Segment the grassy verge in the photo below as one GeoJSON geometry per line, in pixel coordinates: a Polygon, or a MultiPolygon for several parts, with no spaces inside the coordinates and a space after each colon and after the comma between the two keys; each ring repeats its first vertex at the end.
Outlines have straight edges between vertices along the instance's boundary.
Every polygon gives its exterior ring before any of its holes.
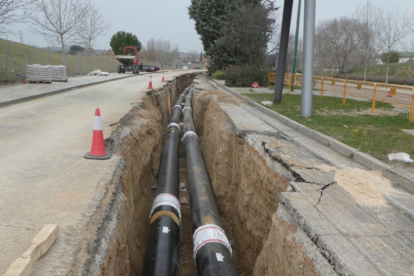
{"type": "MultiPolygon", "coordinates": [[[[328,97],[321,98],[317,96],[313,96],[313,117],[306,119],[300,116],[300,109],[301,99],[300,95],[296,95],[284,94],[282,103],[274,105],[269,108],[293,120],[310,128],[318,131],[372,156],[384,162],[389,163],[387,156],[389,153],[402,152],[409,153],[412,159],[414,156],[414,137],[400,130],[403,129],[414,129],[414,123],[408,123],[408,112],[402,114],[386,116],[380,115],[373,116],[366,113],[371,107],[371,103],[347,99],[347,105],[341,105],[342,98],[328,97]]],[[[254,94],[243,94],[246,96],[259,103],[264,100],[273,101],[273,94],[254,94]]],[[[376,107],[384,112],[392,113],[393,106],[383,103],[378,103],[376,107]]]]}

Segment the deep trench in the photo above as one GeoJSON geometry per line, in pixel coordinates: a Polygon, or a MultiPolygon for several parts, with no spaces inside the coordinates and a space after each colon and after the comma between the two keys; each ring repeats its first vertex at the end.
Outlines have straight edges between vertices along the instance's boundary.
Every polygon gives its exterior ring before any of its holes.
{"type": "MultiPolygon", "coordinates": [[[[256,261],[265,244],[271,229],[272,214],[277,210],[279,193],[287,189],[290,183],[265,164],[266,160],[242,138],[234,134],[228,117],[221,113],[210,97],[194,96],[194,120],[204,160],[213,188],[217,205],[223,225],[233,249],[233,259],[238,275],[253,275],[256,261]]],[[[153,199],[155,198],[155,189],[166,127],[168,123],[171,107],[184,88],[192,83],[197,74],[188,74],[175,79],[160,90],[153,90],[133,106],[130,112],[119,121],[111,135],[106,141],[107,149],[122,156],[126,166],[122,178],[122,190],[125,195],[116,232],[112,238],[109,250],[100,275],[141,275],[149,226],[149,215],[153,199]]],[[[197,275],[193,257],[191,220],[188,190],[186,178],[184,146],[180,141],[179,148],[179,179],[182,184],[180,196],[182,219],[182,234],[179,252],[180,256],[180,275],[186,276],[197,275]]]]}

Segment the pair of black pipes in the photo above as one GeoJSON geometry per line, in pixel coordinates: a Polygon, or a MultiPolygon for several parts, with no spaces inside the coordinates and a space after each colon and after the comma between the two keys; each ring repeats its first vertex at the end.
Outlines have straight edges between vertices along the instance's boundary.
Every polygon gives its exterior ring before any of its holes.
{"type": "Polygon", "coordinates": [[[235,276],[236,272],[233,265],[231,247],[222,227],[215,202],[213,192],[201,154],[192,116],[192,93],[188,87],[179,97],[173,109],[169,125],[167,129],[166,139],[163,151],[155,199],[153,205],[150,216],[150,228],[142,275],[149,276],[153,275],[160,276],[179,275],[179,247],[181,220],[179,201],[178,159],[179,121],[182,111],[184,119],[184,130],[183,141],[185,145],[187,179],[190,197],[190,201],[193,236],[194,258],[199,276],[235,276]],[[185,107],[180,108],[185,98],[185,107]]]}

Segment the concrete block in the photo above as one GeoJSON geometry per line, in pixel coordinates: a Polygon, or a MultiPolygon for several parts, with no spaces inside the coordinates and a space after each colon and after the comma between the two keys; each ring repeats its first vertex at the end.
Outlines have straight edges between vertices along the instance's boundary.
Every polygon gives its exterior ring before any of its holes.
{"type": "Polygon", "coordinates": [[[332,140],[331,144],[331,148],[332,148],[337,151],[344,155],[349,157],[353,157],[353,155],[357,150],[343,143],[336,140],[332,140]]]}
{"type": "Polygon", "coordinates": [[[314,131],[311,137],[317,141],[325,145],[329,146],[331,144],[332,140],[332,138],[321,133],[317,131],[314,131]]]}
{"type": "Polygon", "coordinates": [[[14,261],[7,271],[2,276],[30,276],[34,262],[40,257],[46,253],[52,245],[57,238],[59,233],[59,229],[58,225],[45,225],[39,233],[33,240],[31,247],[18,258],[14,261]]]}
{"type": "Polygon", "coordinates": [[[373,170],[377,170],[382,171],[388,169],[392,169],[392,167],[387,164],[380,161],[364,153],[357,151],[353,153],[353,159],[360,164],[373,170]]]}

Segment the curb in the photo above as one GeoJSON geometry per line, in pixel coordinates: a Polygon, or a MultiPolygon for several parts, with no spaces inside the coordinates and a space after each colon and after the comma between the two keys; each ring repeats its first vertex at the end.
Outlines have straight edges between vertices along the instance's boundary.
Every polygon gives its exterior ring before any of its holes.
{"type": "Polygon", "coordinates": [[[1,108],[21,103],[41,98],[51,96],[62,93],[94,85],[123,79],[140,76],[141,75],[130,75],[132,76],[127,76],[119,78],[101,81],[92,83],[84,84],[72,87],[66,88],[61,89],[53,91],[35,95],[25,97],[8,101],[2,102],[0,102],[0,108],[1,108]]]}
{"type": "Polygon", "coordinates": [[[383,175],[391,180],[398,185],[408,190],[409,192],[414,193],[414,181],[405,175],[394,170],[391,166],[353,148],[341,142],[323,134],[317,131],[313,130],[294,121],[276,112],[264,107],[248,98],[218,83],[214,80],[210,80],[213,86],[226,91],[243,100],[253,107],[257,108],[264,113],[276,119],[304,135],[319,142],[324,145],[330,147],[337,152],[370,169],[382,171],[383,175]]]}

